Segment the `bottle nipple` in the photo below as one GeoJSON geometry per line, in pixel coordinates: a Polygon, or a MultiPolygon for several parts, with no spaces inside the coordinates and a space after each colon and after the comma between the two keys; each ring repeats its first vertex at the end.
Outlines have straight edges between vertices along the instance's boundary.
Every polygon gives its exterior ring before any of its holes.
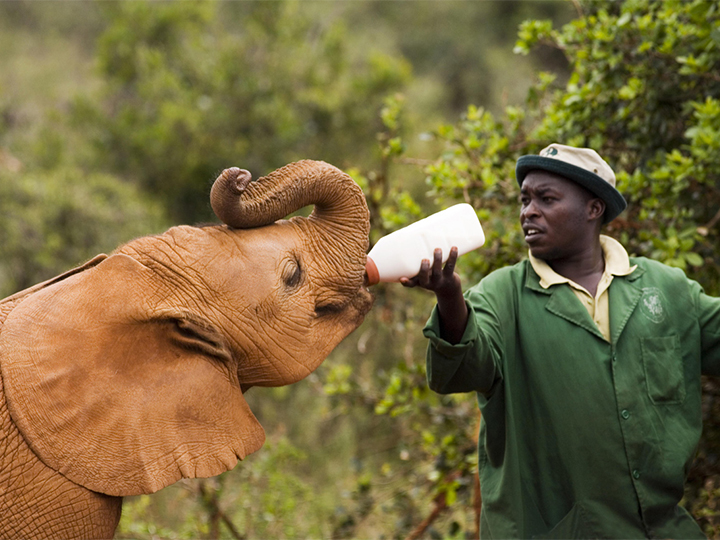
{"type": "Polygon", "coordinates": [[[375,263],[372,258],[368,257],[367,258],[365,269],[365,280],[367,286],[371,286],[376,284],[380,282],[380,277],[379,272],[375,263]]]}

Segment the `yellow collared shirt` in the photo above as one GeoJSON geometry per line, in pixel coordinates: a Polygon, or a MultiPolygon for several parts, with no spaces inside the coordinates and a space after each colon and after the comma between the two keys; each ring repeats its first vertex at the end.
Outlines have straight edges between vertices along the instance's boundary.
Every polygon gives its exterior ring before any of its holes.
{"type": "Polygon", "coordinates": [[[610,342],[610,322],[608,290],[614,276],[625,276],[631,274],[638,266],[630,266],[627,252],[619,242],[607,236],[601,235],[600,242],[605,262],[605,268],[598,285],[595,297],[590,294],[585,288],[569,279],[558,274],[544,261],[534,257],[529,252],[529,259],[533,268],[540,278],[540,285],[546,289],[554,285],[565,284],[569,285],[579,300],[585,307],[606,340],[610,342]]]}

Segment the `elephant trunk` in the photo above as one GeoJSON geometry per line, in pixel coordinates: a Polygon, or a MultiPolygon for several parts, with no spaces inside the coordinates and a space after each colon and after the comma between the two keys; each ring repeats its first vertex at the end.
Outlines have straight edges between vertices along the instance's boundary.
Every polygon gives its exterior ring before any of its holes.
{"type": "Polygon", "coordinates": [[[305,206],[314,205],[314,209],[308,220],[319,228],[323,237],[321,249],[326,250],[326,256],[335,267],[340,269],[345,286],[338,287],[353,295],[362,281],[367,253],[369,230],[369,213],[363,192],[350,176],[330,164],[319,161],[304,160],[289,164],[251,183],[250,172],[236,168],[227,169],[216,179],[211,192],[211,205],[217,217],[232,228],[249,228],[268,225],[305,206]]]}

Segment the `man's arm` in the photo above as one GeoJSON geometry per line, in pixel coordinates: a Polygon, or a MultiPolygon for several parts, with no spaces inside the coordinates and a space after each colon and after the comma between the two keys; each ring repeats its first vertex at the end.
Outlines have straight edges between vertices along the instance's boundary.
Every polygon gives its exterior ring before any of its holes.
{"type": "Polygon", "coordinates": [[[427,356],[427,375],[430,388],[439,393],[450,393],[476,391],[483,393],[489,393],[499,375],[493,355],[490,351],[487,340],[479,333],[462,292],[460,277],[454,271],[458,255],[457,249],[453,247],[444,268],[442,266],[442,252],[438,248],[434,253],[432,266],[429,260],[423,260],[419,274],[412,279],[402,279],[401,283],[407,287],[419,287],[435,292],[438,303],[424,331],[425,336],[430,339],[427,356]]]}
{"type": "Polygon", "coordinates": [[[458,255],[457,247],[452,247],[447,261],[443,269],[442,264],[442,249],[434,250],[432,266],[427,258],[423,260],[418,275],[411,279],[401,278],[400,282],[407,287],[413,287],[417,286],[435,293],[440,321],[441,338],[452,344],[456,344],[460,342],[466,327],[468,319],[468,310],[462,292],[461,278],[454,270],[458,255]]]}

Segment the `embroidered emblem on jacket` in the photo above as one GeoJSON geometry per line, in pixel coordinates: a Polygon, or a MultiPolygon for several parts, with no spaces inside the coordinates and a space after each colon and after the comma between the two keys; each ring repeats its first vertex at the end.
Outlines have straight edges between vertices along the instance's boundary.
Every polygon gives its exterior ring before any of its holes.
{"type": "Polygon", "coordinates": [[[661,290],[655,287],[642,288],[643,294],[640,301],[640,310],[647,318],[656,323],[660,323],[664,321],[666,316],[666,312],[664,307],[665,299],[661,290]]]}

